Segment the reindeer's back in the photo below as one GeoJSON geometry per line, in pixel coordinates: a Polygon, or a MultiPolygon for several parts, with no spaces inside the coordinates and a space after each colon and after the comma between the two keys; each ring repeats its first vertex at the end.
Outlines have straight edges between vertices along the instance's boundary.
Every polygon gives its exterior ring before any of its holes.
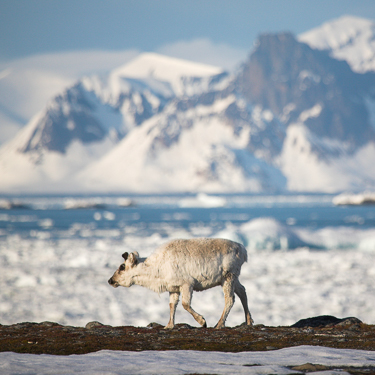
{"type": "Polygon", "coordinates": [[[242,264],[247,260],[247,252],[243,245],[229,240],[222,239],[198,238],[189,240],[181,239],[173,240],[163,245],[153,254],[147,259],[145,263],[154,265],[158,267],[165,277],[172,277],[169,275],[180,278],[191,277],[198,280],[203,278],[217,280],[229,272],[239,276],[242,264]]]}

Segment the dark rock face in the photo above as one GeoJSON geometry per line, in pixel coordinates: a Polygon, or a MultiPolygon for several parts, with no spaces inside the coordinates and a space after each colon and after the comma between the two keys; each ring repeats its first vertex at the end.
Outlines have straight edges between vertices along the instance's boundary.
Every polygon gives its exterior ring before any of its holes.
{"type": "Polygon", "coordinates": [[[290,327],[294,327],[296,328],[313,327],[317,327],[334,326],[339,325],[341,326],[354,324],[358,324],[362,323],[360,320],[354,317],[351,317],[340,319],[333,316],[328,315],[325,315],[321,316],[311,318],[303,319],[302,319],[297,322],[290,327]]]}
{"type": "Polygon", "coordinates": [[[310,109],[317,105],[321,108],[320,112],[310,117],[305,121],[305,125],[317,136],[337,139],[349,143],[351,150],[375,139],[375,133],[369,121],[369,116],[365,103],[365,96],[372,96],[370,89],[375,85],[375,74],[371,73],[361,74],[354,73],[346,62],[333,59],[326,52],[312,49],[307,45],[299,42],[289,32],[279,34],[268,34],[260,36],[257,46],[243,66],[236,80],[236,88],[251,102],[269,109],[288,125],[297,121],[302,112],[310,109]]]}
{"type": "Polygon", "coordinates": [[[108,115],[116,115],[121,118],[121,109],[125,106],[128,118],[132,122],[131,126],[140,124],[162,110],[170,99],[154,92],[145,85],[141,86],[128,79],[130,85],[133,84],[129,91],[121,93],[114,103],[105,102],[96,92],[88,90],[81,81],[69,88],[62,94],[55,97],[48,106],[27,142],[19,151],[25,153],[31,152],[54,151],[64,154],[71,143],[76,140],[84,144],[88,144],[102,141],[111,131],[111,137],[120,140],[127,134],[126,124],[122,125],[111,123],[111,119],[102,119],[99,113],[104,112],[108,115]],[[155,108],[150,102],[150,95],[159,103],[155,108]]]}
{"type": "Polygon", "coordinates": [[[121,92],[114,106],[115,110],[120,110],[125,107],[125,111],[132,120],[135,125],[139,125],[156,114],[162,111],[166,105],[174,98],[167,93],[163,95],[161,93],[154,90],[145,83],[131,78],[126,78],[126,81],[129,83],[130,87],[129,91],[121,92]],[[152,104],[150,101],[150,96],[156,100],[159,104],[152,104]]]}
{"type": "Polygon", "coordinates": [[[53,101],[24,147],[20,151],[26,153],[32,151],[36,151],[49,150],[64,153],[73,140],[78,140],[84,143],[90,143],[102,140],[106,134],[105,129],[93,113],[98,104],[88,98],[87,92],[79,82],[63,94],[56,97],[53,101]]]}
{"type": "Polygon", "coordinates": [[[101,327],[105,326],[101,323],[97,321],[94,321],[87,323],[85,327],[87,329],[94,329],[100,327],[101,327]]]}

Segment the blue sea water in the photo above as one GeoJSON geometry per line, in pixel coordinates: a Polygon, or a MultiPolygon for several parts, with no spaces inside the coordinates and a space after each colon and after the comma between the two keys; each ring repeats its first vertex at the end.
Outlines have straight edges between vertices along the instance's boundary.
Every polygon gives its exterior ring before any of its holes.
{"type": "Polygon", "coordinates": [[[213,232],[223,230],[228,224],[239,225],[258,218],[273,218],[283,226],[316,229],[342,227],[366,229],[375,228],[375,206],[334,206],[331,195],[276,195],[272,196],[236,195],[220,195],[221,200],[216,206],[214,202],[195,199],[195,196],[177,195],[147,195],[126,197],[133,203],[125,207],[119,205],[123,196],[34,196],[0,197],[0,199],[18,203],[15,209],[0,209],[0,236],[16,234],[25,238],[34,236],[36,232],[48,234],[51,238],[63,236],[78,237],[85,233],[84,229],[90,230],[93,236],[103,230],[123,230],[130,227],[133,233],[148,235],[157,232],[161,235],[165,235],[165,228],[183,228],[189,231],[190,227],[202,226],[211,228],[213,232]],[[66,202],[85,202],[84,208],[78,208],[78,203],[74,208],[66,209],[66,202]],[[184,204],[188,198],[189,204],[184,204]]]}

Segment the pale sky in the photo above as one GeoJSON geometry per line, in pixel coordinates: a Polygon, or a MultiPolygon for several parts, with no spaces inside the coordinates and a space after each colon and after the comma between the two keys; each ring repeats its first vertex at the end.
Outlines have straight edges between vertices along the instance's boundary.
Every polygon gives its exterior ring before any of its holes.
{"type": "Polygon", "coordinates": [[[260,32],[289,31],[298,34],[317,26],[324,22],[345,15],[352,15],[375,20],[375,0],[208,0],[27,0],[0,0],[0,61],[4,61],[42,53],[89,50],[106,50],[115,51],[131,49],[141,51],[164,51],[172,46],[178,45],[183,48],[193,41],[205,42],[236,50],[251,50],[254,40],[260,32]]]}

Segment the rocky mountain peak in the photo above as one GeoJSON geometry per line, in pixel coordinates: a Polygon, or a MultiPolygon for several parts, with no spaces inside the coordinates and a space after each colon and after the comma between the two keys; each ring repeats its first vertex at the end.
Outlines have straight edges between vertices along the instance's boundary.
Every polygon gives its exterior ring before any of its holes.
{"type": "Polygon", "coordinates": [[[253,103],[269,109],[287,125],[295,123],[303,123],[314,134],[320,137],[336,139],[346,142],[349,150],[353,150],[369,141],[375,139],[375,134],[370,122],[364,98],[370,95],[369,87],[375,84],[375,77],[373,73],[360,74],[353,72],[346,61],[339,61],[330,57],[327,51],[314,50],[306,44],[300,42],[290,33],[279,34],[265,34],[260,36],[256,47],[248,59],[243,65],[236,82],[238,89],[247,99],[253,103]],[[354,122],[358,130],[353,131],[354,122]]]}
{"type": "Polygon", "coordinates": [[[355,72],[364,73],[368,71],[375,71],[375,23],[370,20],[353,16],[342,16],[337,19],[327,22],[300,35],[298,39],[302,42],[306,43],[314,49],[325,50],[333,57],[339,60],[346,60],[355,72]]]}
{"type": "Polygon", "coordinates": [[[55,97],[46,108],[32,134],[25,145],[18,150],[24,153],[46,150],[65,153],[67,146],[75,139],[85,143],[97,142],[103,139],[106,133],[105,130],[93,113],[97,105],[88,96],[80,82],[71,87],[63,93],[55,97]]]}

